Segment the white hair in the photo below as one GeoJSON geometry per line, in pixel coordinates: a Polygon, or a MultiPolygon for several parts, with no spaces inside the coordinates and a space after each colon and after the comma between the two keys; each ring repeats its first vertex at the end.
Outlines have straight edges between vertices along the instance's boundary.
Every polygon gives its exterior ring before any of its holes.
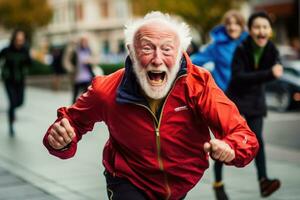
{"type": "Polygon", "coordinates": [[[164,23],[169,27],[173,29],[178,36],[179,37],[180,45],[181,50],[186,51],[190,43],[192,38],[190,34],[190,29],[188,25],[186,23],[177,21],[177,20],[171,18],[169,14],[165,14],[158,11],[153,11],[147,14],[146,14],[144,18],[135,20],[126,25],[125,26],[125,31],[124,29],[125,37],[125,42],[126,46],[128,45],[133,48],[133,43],[136,32],[143,26],[154,21],[156,21],[164,23]]]}

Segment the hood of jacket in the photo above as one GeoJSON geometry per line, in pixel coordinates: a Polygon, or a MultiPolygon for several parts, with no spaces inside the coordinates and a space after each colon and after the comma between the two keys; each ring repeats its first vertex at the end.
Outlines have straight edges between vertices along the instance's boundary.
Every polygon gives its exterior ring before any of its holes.
{"type": "MultiPolygon", "coordinates": [[[[226,29],[224,25],[219,25],[212,29],[212,32],[211,30],[210,35],[213,41],[217,43],[224,43],[232,41],[232,40],[229,36],[226,31],[226,29]]],[[[244,30],[241,34],[241,35],[238,40],[242,40],[246,38],[248,35],[249,34],[245,31],[244,30]]]]}

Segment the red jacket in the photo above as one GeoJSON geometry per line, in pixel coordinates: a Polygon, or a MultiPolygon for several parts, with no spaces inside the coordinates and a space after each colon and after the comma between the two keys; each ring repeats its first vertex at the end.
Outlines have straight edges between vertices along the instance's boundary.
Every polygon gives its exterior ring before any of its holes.
{"type": "Polygon", "coordinates": [[[149,199],[153,200],[157,198],[175,200],[183,196],[196,185],[209,165],[208,156],[203,149],[204,143],[210,141],[209,126],[216,138],[224,140],[235,150],[235,158],[231,164],[242,168],[254,158],[258,149],[258,143],[255,136],[248,127],[245,121],[240,115],[236,107],[216,85],[210,73],[204,69],[194,66],[186,54],[184,54],[181,69],[175,82],[162,107],[159,119],[151,111],[147,106],[145,98],[138,93],[139,89],[128,58],[126,62],[126,67],[108,76],[95,78],[87,93],[83,94],[74,105],[68,108],[59,108],[57,121],[63,117],[68,118],[76,133],[76,138],[67,150],[59,151],[52,149],[49,145],[47,139],[48,132],[44,138],[44,144],[50,153],[63,159],[73,157],[77,147],[77,143],[86,132],[92,130],[95,122],[104,121],[108,127],[110,135],[103,152],[103,163],[107,171],[116,176],[126,178],[148,195],[149,199]]]}

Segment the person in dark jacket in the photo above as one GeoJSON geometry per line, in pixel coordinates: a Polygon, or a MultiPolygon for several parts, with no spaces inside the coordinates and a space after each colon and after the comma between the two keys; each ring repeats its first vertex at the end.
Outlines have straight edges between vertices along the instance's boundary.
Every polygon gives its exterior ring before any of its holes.
{"type": "Polygon", "coordinates": [[[25,79],[26,69],[31,63],[31,59],[29,54],[29,50],[26,44],[26,35],[24,31],[18,29],[13,32],[9,46],[3,49],[0,53],[0,60],[4,61],[2,68],[2,77],[7,94],[9,102],[8,116],[9,126],[9,130],[10,136],[14,136],[14,130],[13,123],[15,119],[15,109],[23,104],[24,99],[25,79]]]}
{"type": "Polygon", "coordinates": [[[267,113],[267,108],[265,100],[265,83],[279,78],[283,72],[283,68],[280,63],[278,51],[274,45],[269,39],[272,34],[272,22],[269,16],[263,12],[253,13],[249,18],[248,23],[249,32],[250,36],[236,49],[233,60],[232,67],[232,80],[228,89],[227,94],[230,99],[235,102],[240,112],[245,118],[251,130],[255,133],[260,145],[260,148],[255,160],[257,170],[257,174],[260,187],[261,196],[266,197],[270,195],[280,188],[280,181],[277,179],[269,179],[267,174],[265,153],[264,148],[264,143],[262,134],[263,126],[263,118],[267,113]]]}
{"type": "Polygon", "coordinates": [[[52,88],[56,91],[60,89],[62,78],[62,77],[66,72],[64,69],[62,61],[63,54],[63,50],[62,47],[54,46],[51,51],[52,59],[51,66],[54,73],[53,76],[52,88]]]}

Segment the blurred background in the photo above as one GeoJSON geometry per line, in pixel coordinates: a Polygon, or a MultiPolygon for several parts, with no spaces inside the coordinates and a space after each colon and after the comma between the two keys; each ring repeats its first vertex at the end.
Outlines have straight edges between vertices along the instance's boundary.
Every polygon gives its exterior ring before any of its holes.
{"type": "MultiPolygon", "coordinates": [[[[130,20],[141,16],[151,10],[158,10],[172,14],[185,21],[191,26],[192,31],[194,48],[199,48],[210,41],[209,31],[219,23],[224,13],[233,8],[240,10],[246,19],[252,12],[261,10],[268,12],[274,22],[273,28],[274,32],[273,40],[279,49],[283,60],[288,60],[284,64],[288,69],[286,70],[290,77],[284,77],[283,83],[272,85],[268,101],[269,106],[278,110],[285,111],[292,107],[295,101],[300,101],[300,93],[294,94],[298,89],[299,83],[294,78],[299,78],[299,62],[289,62],[289,60],[298,60],[300,49],[299,0],[213,0],[190,0],[174,2],[173,0],[73,0],[0,0],[0,50],[9,43],[11,33],[13,29],[20,28],[27,31],[31,48],[31,54],[34,60],[33,66],[29,70],[29,75],[36,75],[29,80],[29,84],[34,83],[59,89],[66,87],[70,84],[57,85],[44,83],[47,76],[50,81],[49,75],[55,74],[55,68],[51,64],[54,59],[61,59],[58,54],[63,54],[64,50],[69,43],[76,40],[83,35],[89,38],[90,47],[97,58],[104,73],[108,74],[123,66],[123,61],[126,54],[123,31],[124,25],[130,20]],[[42,79],[42,84],[38,81],[42,79]]],[[[61,75],[62,81],[68,81],[65,77],[66,73],[63,68],[61,75]]]]}
{"type": "MultiPolygon", "coordinates": [[[[0,50],[9,45],[12,31],[17,28],[25,30],[28,35],[28,43],[33,61],[32,66],[28,69],[26,103],[19,111],[16,123],[16,138],[7,137],[6,111],[8,103],[0,80],[0,199],[106,199],[105,188],[105,181],[102,175],[101,152],[109,132],[103,123],[96,126],[92,134],[88,134],[81,143],[76,157],[67,161],[62,161],[50,156],[42,144],[42,138],[48,127],[55,119],[57,107],[71,105],[71,81],[68,70],[62,68],[63,56],[68,45],[83,36],[88,38],[89,44],[95,58],[99,74],[109,74],[122,67],[127,53],[124,44],[124,37],[123,33],[124,25],[132,19],[137,18],[152,10],[158,10],[169,13],[188,23],[192,29],[193,43],[196,50],[200,49],[210,41],[209,32],[212,28],[219,24],[224,13],[233,8],[240,10],[246,19],[255,11],[267,11],[274,22],[273,29],[274,33],[272,38],[280,52],[284,69],[284,74],[282,78],[267,85],[267,101],[270,111],[264,128],[270,173],[275,174],[283,180],[283,189],[269,199],[299,199],[300,141],[299,127],[300,119],[299,115],[300,87],[300,0],[154,0],[0,0],[0,50]]],[[[260,199],[254,173],[254,167],[251,165],[244,169],[228,169],[225,176],[228,177],[228,190],[233,199],[260,199]],[[249,184],[245,188],[245,180],[249,180],[249,184]]],[[[213,194],[211,190],[212,174],[209,169],[202,181],[186,199],[213,199],[213,194]]]]}

